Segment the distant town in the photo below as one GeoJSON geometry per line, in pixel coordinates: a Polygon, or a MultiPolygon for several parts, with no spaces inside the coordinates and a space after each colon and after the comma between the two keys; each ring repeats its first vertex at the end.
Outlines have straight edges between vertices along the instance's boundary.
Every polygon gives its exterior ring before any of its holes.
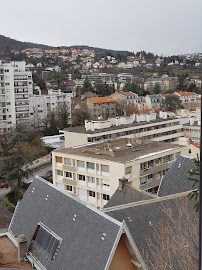
{"type": "MultiPolygon", "coordinates": [[[[18,258],[11,266],[20,268],[20,260],[27,270],[31,265],[38,269],[108,269],[112,270],[119,269],[195,269],[193,256],[194,251],[194,237],[190,236],[188,229],[196,228],[196,224],[180,226],[177,219],[191,217],[197,208],[198,184],[192,185],[198,180],[197,167],[199,171],[201,114],[201,77],[202,53],[162,56],[155,55],[151,52],[118,52],[110,50],[79,48],[44,48],[40,46],[19,49],[0,50],[0,203],[0,232],[8,237],[18,248],[18,258]],[[175,239],[165,250],[160,246],[158,252],[163,251],[159,255],[162,259],[169,248],[173,259],[170,268],[157,268],[158,261],[151,243],[156,240],[155,233],[161,235],[158,224],[161,220],[165,238],[163,242],[175,239]],[[179,263],[177,257],[184,258],[177,247],[175,236],[167,234],[165,227],[169,224],[172,228],[176,226],[187,231],[189,242],[184,235],[183,246],[190,245],[189,268],[181,267],[183,258],[179,263]],[[184,200],[188,196],[196,196],[196,201],[192,200],[187,210],[184,200]],[[46,240],[51,242],[41,242],[42,234],[46,240]],[[90,253],[91,262],[82,258],[88,258],[90,253]],[[79,255],[78,250],[82,247],[83,252],[79,255]]],[[[7,245],[6,238],[0,236],[0,244],[7,245]]],[[[10,264],[5,255],[4,267],[10,264]]]]}

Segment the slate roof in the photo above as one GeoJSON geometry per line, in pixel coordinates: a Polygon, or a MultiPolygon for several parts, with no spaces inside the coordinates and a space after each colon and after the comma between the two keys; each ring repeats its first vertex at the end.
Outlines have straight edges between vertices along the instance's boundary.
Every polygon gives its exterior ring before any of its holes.
{"type": "Polygon", "coordinates": [[[114,206],[126,204],[130,203],[135,202],[141,201],[148,200],[155,198],[155,196],[149,193],[133,187],[128,184],[125,184],[122,190],[121,190],[118,188],[107,203],[104,208],[112,207],[114,206]]]}
{"type": "Polygon", "coordinates": [[[172,165],[162,180],[159,187],[158,194],[156,194],[160,197],[178,193],[193,190],[192,186],[193,182],[188,180],[187,178],[189,177],[188,171],[195,168],[194,161],[193,159],[181,156],[180,155],[172,165]]]}
{"type": "Polygon", "coordinates": [[[147,259],[146,253],[149,252],[147,243],[146,236],[150,238],[154,244],[155,240],[154,230],[161,225],[168,225],[173,226],[168,216],[170,216],[163,211],[169,211],[173,219],[177,219],[179,215],[178,212],[184,200],[179,199],[184,198],[187,205],[190,217],[195,213],[193,206],[195,202],[194,200],[190,201],[186,200],[188,192],[182,196],[178,195],[173,195],[162,198],[160,198],[139,202],[114,207],[106,209],[107,210],[103,209],[103,212],[116,219],[120,221],[124,219],[135,242],[137,247],[142,255],[146,263],[147,259]]]}
{"type": "Polygon", "coordinates": [[[37,176],[33,181],[24,195],[15,212],[9,228],[9,232],[16,236],[20,234],[25,234],[29,246],[38,223],[41,222],[62,239],[62,242],[55,258],[52,262],[48,262],[40,253],[38,259],[46,269],[51,270],[59,269],[64,270],[68,269],[75,270],[104,270],[109,258],[114,245],[122,227],[121,223],[98,210],[82,202],[70,194],[63,193],[58,190],[51,184],[37,176]]]}

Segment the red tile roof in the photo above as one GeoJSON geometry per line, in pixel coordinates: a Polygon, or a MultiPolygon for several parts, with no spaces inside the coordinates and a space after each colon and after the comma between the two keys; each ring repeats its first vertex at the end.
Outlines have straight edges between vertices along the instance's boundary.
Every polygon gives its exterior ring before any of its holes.
{"type": "Polygon", "coordinates": [[[193,92],[192,92],[177,92],[175,93],[182,96],[195,95],[197,94],[193,92]]]}
{"type": "Polygon", "coordinates": [[[192,142],[192,145],[200,149],[200,143],[196,142],[192,142]]]}
{"type": "Polygon", "coordinates": [[[109,97],[92,97],[94,98],[89,98],[89,100],[93,103],[105,103],[112,102],[116,102],[113,98],[109,97]]]}
{"type": "Polygon", "coordinates": [[[136,113],[143,114],[147,114],[151,112],[151,110],[149,109],[146,109],[142,110],[136,110],[136,113]]]}

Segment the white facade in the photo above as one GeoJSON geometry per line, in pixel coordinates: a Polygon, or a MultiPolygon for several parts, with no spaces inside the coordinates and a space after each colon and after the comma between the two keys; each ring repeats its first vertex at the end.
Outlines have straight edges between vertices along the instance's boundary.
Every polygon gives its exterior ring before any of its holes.
{"type": "Polygon", "coordinates": [[[30,115],[31,113],[30,119],[32,124],[36,126],[40,127],[44,125],[42,120],[47,118],[47,117],[52,111],[56,113],[62,108],[65,107],[67,108],[69,116],[69,123],[70,125],[71,113],[71,93],[62,93],[60,89],[58,90],[48,90],[48,95],[34,95],[34,96],[30,98],[30,115]]]}
{"type": "Polygon", "coordinates": [[[7,63],[0,62],[0,133],[2,133],[18,123],[29,124],[30,113],[29,108],[30,97],[33,95],[33,87],[32,72],[27,69],[24,61],[19,62],[19,61],[7,63]]]}

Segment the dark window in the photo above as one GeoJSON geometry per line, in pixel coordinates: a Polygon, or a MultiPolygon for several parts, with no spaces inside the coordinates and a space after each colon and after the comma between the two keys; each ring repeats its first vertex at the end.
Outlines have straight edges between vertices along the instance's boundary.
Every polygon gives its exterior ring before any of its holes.
{"type": "Polygon", "coordinates": [[[37,227],[33,236],[31,244],[29,248],[29,251],[38,259],[42,258],[49,261],[53,260],[54,255],[56,252],[56,250],[60,242],[59,239],[58,239],[46,229],[40,225],[37,225],[37,227]]]}

